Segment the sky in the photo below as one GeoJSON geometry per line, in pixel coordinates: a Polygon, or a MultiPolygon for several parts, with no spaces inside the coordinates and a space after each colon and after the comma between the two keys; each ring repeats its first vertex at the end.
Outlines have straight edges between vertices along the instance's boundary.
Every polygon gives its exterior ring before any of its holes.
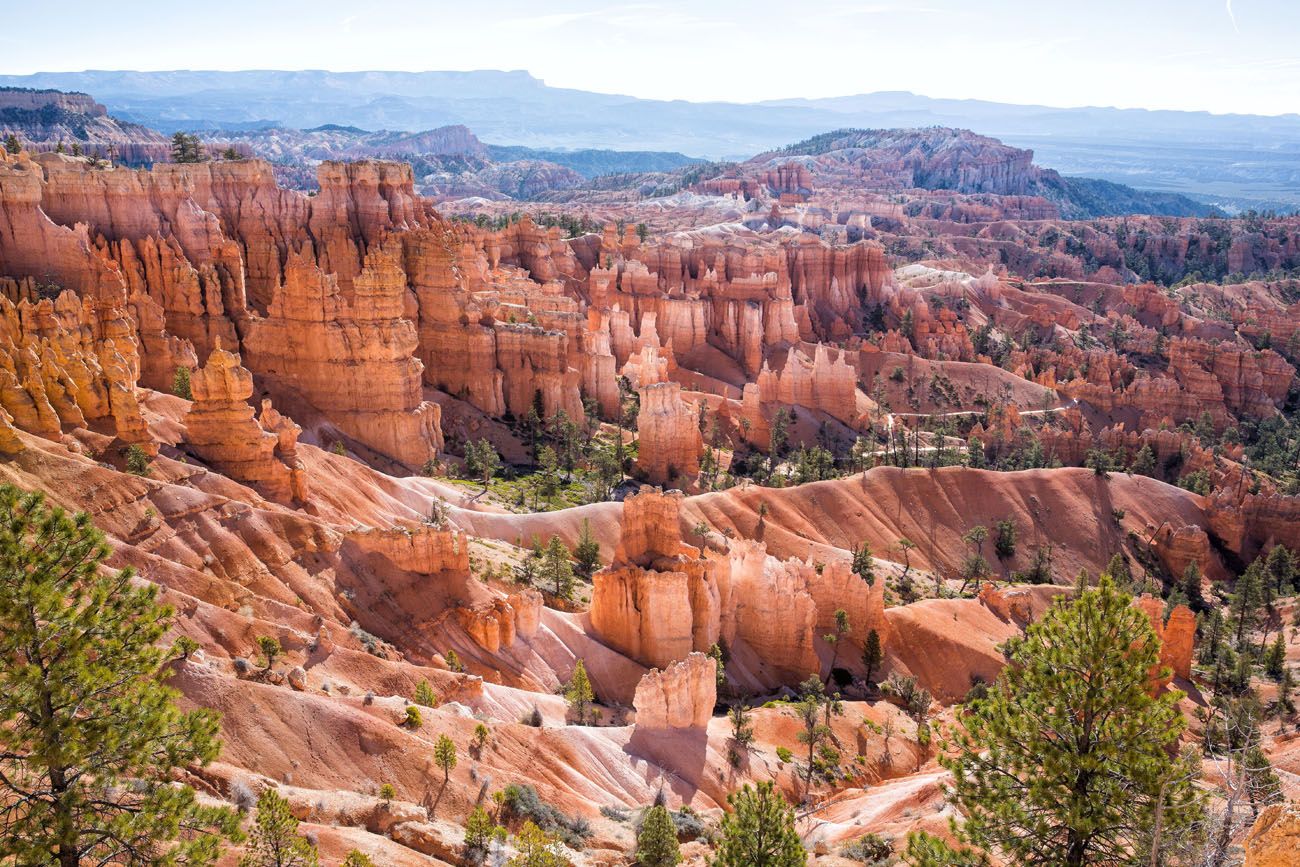
{"type": "Polygon", "coordinates": [[[748,101],[905,90],[929,96],[1064,106],[1095,105],[1267,114],[1300,112],[1300,0],[774,0],[555,0],[524,2],[517,0],[223,0],[214,4],[61,0],[56,23],[46,3],[12,3],[0,20],[0,74],[97,69],[235,69],[426,70],[525,69],[553,86],[665,99],[748,101]]]}

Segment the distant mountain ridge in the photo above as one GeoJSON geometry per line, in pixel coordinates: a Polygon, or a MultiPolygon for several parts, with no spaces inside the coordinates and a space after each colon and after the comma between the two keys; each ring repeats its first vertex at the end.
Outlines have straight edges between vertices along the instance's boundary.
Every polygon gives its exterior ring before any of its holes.
{"type": "Polygon", "coordinates": [[[830,129],[946,126],[972,129],[1018,147],[1033,147],[1039,163],[1069,175],[1086,175],[1145,189],[1188,194],[1234,207],[1300,207],[1300,115],[1260,116],[1102,108],[1060,108],[932,98],[897,92],[745,104],[653,100],[552,87],[523,71],[419,72],[248,71],[232,72],[180,71],[92,71],[0,76],[0,84],[93,92],[120,116],[169,132],[184,128],[252,128],[276,125],[307,129],[325,124],[353,125],[359,128],[421,130],[463,123],[486,141],[546,150],[601,149],[674,152],[711,159],[741,159],[830,129]]]}
{"type": "Polygon", "coordinates": [[[1147,212],[1167,216],[1223,216],[1219,209],[1178,194],[1147,192],[1099,179],[1067,177],[1035,164],[1033,152],[963,129],[931,127],[919,129],[836,129],[752,158],[745,164],[759,169],[774,168],[767,177],[785,178],[787,189],[797,175],[781,171],[782,163],[799,160],[818,185],[846,188],[954,190],[959,193],[1041,197],[1053,203],[1067,220],[1147,212]]]}

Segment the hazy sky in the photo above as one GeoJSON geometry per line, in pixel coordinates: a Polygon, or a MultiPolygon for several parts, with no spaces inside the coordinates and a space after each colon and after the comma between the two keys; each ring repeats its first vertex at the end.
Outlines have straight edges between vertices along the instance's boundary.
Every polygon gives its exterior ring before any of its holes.
{"type": "Polygon", "coordinates": [[[598,0],[468,0],[424,2],[413,0],[220,0],[214,3],[61,0],[56,6],[30,2],[9,4],[0,21],[0,73],[102,69],[526,69],[552,85],[668,99],[755,101],[769,98],[830,96],[884,90],[908,90],[935,97],[968,97],[1023,103],[1191,109],[1269,114],[1300,111],[1300,0],[838,0],[652,0],[617,3],[598,0]]]}

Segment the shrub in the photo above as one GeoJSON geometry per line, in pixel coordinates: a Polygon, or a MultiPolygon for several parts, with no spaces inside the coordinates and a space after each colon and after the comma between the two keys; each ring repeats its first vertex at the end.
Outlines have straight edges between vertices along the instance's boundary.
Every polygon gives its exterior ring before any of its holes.
{"type": "Polygon", "coordinates": [[[1003,560],[1013,557],[1016,551],[1017,527],[1009,518],[997,522],[995,526],[995,536],[994,545],[996,555],[1003,560]]]}
{"type": "Polygon", "coordinates": [[[613,821],[620,822],[627,822],[629,818],[628,811],[622,807],[602,805],[599,809],[600,814],[604,817],[613,821]]]}
{"type": "Polygon", "coordinates": [[[392,801],[396,796],[395,787],[389,783],[383,783],[379,789],[379,796],[382,801],[392,801]]]}
{"type": "Polygon", "coordinates": [[[422,725],[422,715],[418,707],[414,705],[407,705],[405,711],[405,715],[401,725],[409,728],[413,730],[419,729],[422,725]]]}
{"type": "Polygon", "coordinates": [[[546,832],[559,836],[569,847],[580,849],[590,833],[589,823],[582,817],[569,817],[558,809],[542,800],[532,785],[509,784],[502,792],[502,815],[509,822],[532,822],[546,832]]]}
{"type": "Polygon", "coordinates": [[[188,367],[182,366],[178,366],[175,371],[172,386],[172,391],[175,396],[188,400],[192,400],[193,396],[191,386],[191,373],[188,367]]]}
{"type": "Polygon", "coordinates": [[[683,804],[678,810],[670,814],[678,837],[682,841],[687,842],[695,840],[711,840],[713,835],[703,818],[692,808],[683,804]]]}
{"type": "Polygon", "coordinates": [[[241,813],[251,813],[257,802],[257,797],[247,783],[243,780],[234,780],[230,787],[230,799],[241,813]]]}
{"type": "Polygon", "coordinates": [[[151,460],[147,453],[137,444],[132,444],[125,450],[126,468],[129,473],[143,477],[151,474],[151,460]]]}
{"type": "Polygon", "coordinates": [[[889,862],[894,856],[892,844],[886,839],[876,834],[868,834],[851,842],[842,848],[840,854],[846,858],[862,862],[869,865],[883,865],[889,862]]]}
{"type": "Polygon", "coordinates": [[[537,706],[533,706],[530,712],[521,719],[521,723],[532,727],[539,728],[543,726],[543,718],[541,713],[537,706]]]}
{"type": "Polygon", "coordinates": [[[777,758],[783,763],[790,763],[793,759],[793,754],[790,749],[780,745],[776,750],[777,758]]]}

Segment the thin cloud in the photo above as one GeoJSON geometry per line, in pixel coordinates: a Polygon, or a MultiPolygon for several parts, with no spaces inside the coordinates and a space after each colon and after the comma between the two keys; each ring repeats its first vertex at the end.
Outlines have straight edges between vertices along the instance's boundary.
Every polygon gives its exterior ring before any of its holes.
{"type": "Polygon", "coordinates": [[[1225,0],[1226,4],[1226,10],[1234,29],[1238,34],[1240,32],[1233,8],[1233,0],[1225,0]]]}

